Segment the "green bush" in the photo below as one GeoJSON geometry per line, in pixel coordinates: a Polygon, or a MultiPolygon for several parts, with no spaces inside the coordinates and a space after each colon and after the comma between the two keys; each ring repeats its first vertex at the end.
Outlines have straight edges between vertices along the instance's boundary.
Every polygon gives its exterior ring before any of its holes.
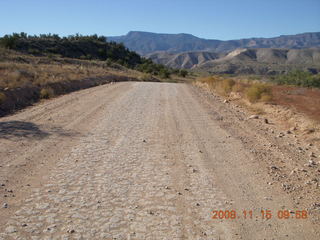
{"type": "Polygon", "coordinates": [[[144,74],[140,77],[138,78],[142,81],[150,81],[152,79],[152,75],[150,74],[144,74]]]}
{"type": "Polygon", "coordinates": [[[182,77],[186,77],[188,75],[188,71],[186,70],[180,70],[178,74],[178,75],[182,77]]]}
{"type": "Polygon", "coordinates": [[[286,74],[275,76],[272,80],[272,81],[278,84],[293,85],[304,87],[315,87],[320,88],[320,74],[314,75],[309,72],[297,70],[296,70],[286,74]]]}
{"type": "Polygon", "coordinates": [[[168,70],[166,69],[162,69],[158,72],[160,73],[158,74],[161,78],[166,79],[170,77],[170,74],[168,70]]]}

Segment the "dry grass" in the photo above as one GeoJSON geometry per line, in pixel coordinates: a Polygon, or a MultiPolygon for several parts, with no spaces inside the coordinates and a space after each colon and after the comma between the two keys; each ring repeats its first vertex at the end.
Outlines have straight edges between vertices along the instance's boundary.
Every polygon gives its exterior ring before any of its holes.
{"type": "Polygon", "coordinates": [[[40,98],[43,99],[48,99],[54,97],[54,90],[52,88],[48,87],[44,88],[42,88],[40,92],[40,98]]]}
{"type": "Polygon", "coordinates": [[[320,122],[320,89],[314,88],[306,88],[295,86],[278,85],[274,84],[264,83],[260,81],[251,79],[244,77],[236,77],[229,79],[218,76],[211,76],[197,79],[197,82],[205,84],[211,90],[230,99],[237,100],[239,104],[245,105],[251,112],[258,113],[264,113],[268,106],[263,103],[272,103],[272,105],[278,105],[304,114],[314,120],[320,122]],[[230,87],[232,84],[232,89],[230,93],[230,87]]]}
{"type": "Polygon", "coordinates": [[[246,96],[248,100],[252,103],[260,101],[263,102],[270,102],[272,99],[272,90],[271,86],[266,84],[260,83],[252,83],[246,90],[246,96]]]}
{"type": "Polygon", "coordinates": [[[270,102],[272,99],[272,87],[269,85],[257,82],[240,80],[236,80],[229,78],[225,78],[217,76],[207,77],[198,79],[199,82],[206,83],[209,87],[209,88],[224,96],[229,97],[231,93],[237,93],[248,100],[252,103],[257,102],[270,102]]]}
{"type": "Polygon", "coordinates": [[[237,105],[242,107],[252,114],[262,115],[272,123],[281,126],[282,130],[286,131],[294,127],[296,128],[295,134],[300,135],[303,140],[316,146],[320,146],[320,89],[314,88],[305,88],[293,86],[267,84],[240,77],[234,77],[235,84],[233,85],[232,90],[228,95],[226,90],[221,94],[223,78],[214,76],[215,77],[200,78],[194,82],[197,86],[222,95],[226,97],[237,105]]]}
{"type": "Polygon", "coordinates": [[[212,76],[210,77],[200,78],[199,80],[204,83],[208,84],[209,88],[210,88],[216,91],[220,94],[226,96],[232,92],[232,89],[235,84],[235,81],[231,79],[224,78],[217,76],[212,76]]]}
{"type": "Polygon", "coordinates": [[[5,101],[6,97],[7,96],[3,93],[0,93],[0,104],[5,101]]]}
{"type": "Polygon", "coordinates": [[[64,81],[68,81],[77,80],[90,77],[91,78],[104,76],[111,73],[113,74],[131,76],[137,76],[140,74],[135,71],[127,69],[119,65],[115,64],[110,65],[105,62],[99,61],[93,61],[69,59],[56,57],[36,57],[22,54],[12,51],[0,49],[0,88],[15,88],[27,86],[43,86],[49,83],[64,81]]]}

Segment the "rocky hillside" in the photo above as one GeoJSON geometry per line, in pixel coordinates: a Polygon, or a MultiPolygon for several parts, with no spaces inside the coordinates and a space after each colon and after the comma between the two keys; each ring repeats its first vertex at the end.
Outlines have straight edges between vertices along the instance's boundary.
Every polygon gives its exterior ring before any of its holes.
{"type": "Polygon", "coordinates": [[[157,52],[146,55],[146,57],[150,59],[154,62],[165,65],[172,68],[179,68],[190,69],[211,60],[217,59],[224,55],[219,53],[199,51],[201,52],[192,52],[176,53],[178,54],[167,52],[157,52]]]}
{"type": "Polygon", "coordinates": [[[320,48],[300,49],[284,49],[262,48],[243,48],[234,50],[228,53],[203,52],[188,52],[182,53],[156,52],[145,56],[156,62],[175,68],[196,69],[221,73],[255,73],[259,74],[274,73],[285,71],[288,69],[300,69],[318,72],[320,71],[320,48]]]}
{"type": "Polygon", "coordinates": [[[256,49],[237,49],[218,59],[207,61],[197,66],[197,69],[216,73],[243,74],[271,74],[282,73],[296,69],[307,70],[315,73],[320,72],[320,49],[315,48],[311,49],[277,49],[260,48],[256,49]]]}
{"type": "Polygon", "coordinates": [[[195,51],[228,52],[240,48],[281,48],[296,49],[305,48],[320,47],[320,32],[310,33],[305,33],[294,35],[284,35],[272,38],[250,38],[246,39],[222,41],[220,40],[211,40],[199,38],[189,34],[163,34],[133,31],[128,33],[127,35],[115,37],[108,37],[109,42],[110,41],[120,42],[130,49],[144,55],[159,51],[166,51],[176,53],[195,51]]]}

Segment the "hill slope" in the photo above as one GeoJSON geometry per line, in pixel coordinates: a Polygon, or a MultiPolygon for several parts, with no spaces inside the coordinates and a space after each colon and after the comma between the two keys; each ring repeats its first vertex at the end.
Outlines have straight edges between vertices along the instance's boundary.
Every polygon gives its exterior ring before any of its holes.
{"type": "Polygon", "coordinates": [[[240,48],[281,48],[296,49],[303,48],[320,47],[320,32],[310,33],[305,33],[294,35],[284,35],[272,38],[250,38],[246,39],[222,41],[220,40],[211,40],[199,38],[189,34],[162,34],[146,32],[132,31],[127,34],[127,35],[115,37],[108,37],[108,40],[117,42],[121,42],[130,49],[144,55],[159,51],[166,51],[176,53],[191,51],[203,51],[224,52],[228,52],[240,48]]]}
{"type": "Polygon", "coordinates": [[[198,69],[218,73],[228,73],[232,74],[236,73],[255,74],[270,74],[281,73],[295,69],[308,70],[315,73],[320,71],[320,49],[275,49],[260,48],[256,49],[237,49],[229,53],[225,56],[221,58],[208,61],[203,63],[198,66],[198,69]]]}
{"type": "Polygon", "coordinates": [[[153,62],[166,65],[166,66],[174,68],[181,68],[190,69],[198,65],[206,62],[212,60],[217,59],[222,55],[217,53],[200,51],[201,52],[192,52],[176,53],[178,54],[167,52],[157,52],[146,55],[146,57],[152,60],[153,62]]]}

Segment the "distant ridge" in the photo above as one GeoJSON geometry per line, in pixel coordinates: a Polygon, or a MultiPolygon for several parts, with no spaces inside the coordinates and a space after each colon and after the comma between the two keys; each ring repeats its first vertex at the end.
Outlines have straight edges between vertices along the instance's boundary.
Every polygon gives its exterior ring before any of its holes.
{"type": "Polygon", "coordinates": [[[220,58],[207,61],[199,65],[195,65],[193,68],[209,72],[216,73],[243,74],[274,74],[283,73],[297,69],[316,73],[320,72],[320,48],[300,49],[285,49],[263,48],[251,48],[249,49],[237,49],[220,58]]]}
{"type": "Polygon", "coordinates": [[[199,51],[194,51],[192,52],[175,53],[165,52],[157,52],[146,55],[146,57],[151,59],[153,62],[163,64],[169,67],[174,68],[179,68],[190,69],[209,61],[220,58],[221,57],[225,55],[217,53],[213,52],[199,51]]]}
{"type": "Polygon", "coordinates": [[[134,31],[130,31],[127,35],[115,37],[107,37],[108,41],[122,42],[126,47],[143,55],[145,55],[160,51],[164,51],[172,53],[177,53],[197,51],[207,51],[220,53],[223,52],[229,52],[238,48],[281,48],[292,49],[311,48],[320,47],[320,32],[303,33],[294,35],[283,35],[271,38],[251,38],[235,40],[229,40],[225,41],[219,40],[212,40],[199,38],[190,34],[181,33],[179,34],[168,34],[134,31]]]}

